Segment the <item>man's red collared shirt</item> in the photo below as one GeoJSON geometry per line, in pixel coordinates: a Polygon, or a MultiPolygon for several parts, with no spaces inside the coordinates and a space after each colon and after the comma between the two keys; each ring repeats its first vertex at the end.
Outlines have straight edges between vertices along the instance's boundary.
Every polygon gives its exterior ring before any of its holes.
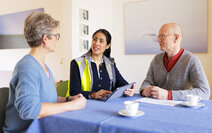
{"type": "MultiPolygon", "coordinates": [[[[175,65],[177,63],[184,51],[185,50],[181,48],[179,52],[169,60],[168,61],[168,57],[166,53],[164,55],[163,59],[164,65],[168,73],[169,72],[170,72],[175,65]]],[[[172,100],[172,92],[170,91],[168,91],[168,100],[172,100]]]]}

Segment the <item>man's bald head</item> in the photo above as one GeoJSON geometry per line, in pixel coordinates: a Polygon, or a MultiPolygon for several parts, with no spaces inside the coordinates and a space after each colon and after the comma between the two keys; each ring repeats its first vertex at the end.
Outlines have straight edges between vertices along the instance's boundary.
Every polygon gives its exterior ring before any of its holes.
{"type": "Polygon", "coordinates": [[[182,29],[178,24],[174,23],[169,23],[162,25],[162,27],[160,29],[157,40],[158,41],[160,45],[160,49],[163,51],[164,51],[169,55],[167,56],[173,57],[171,56],[176,55],[177,52],[179,52],[182,39],[182,29]]]}
{"type": "Polygon", "coordinates": [[[166,23],[168,24],[164,24],[161,28],[160,30],[163,30],[169,32],[171,34],[178,34],[181,39],[183,34],[182,29],[178,24],[174,23],[166,23]]]}

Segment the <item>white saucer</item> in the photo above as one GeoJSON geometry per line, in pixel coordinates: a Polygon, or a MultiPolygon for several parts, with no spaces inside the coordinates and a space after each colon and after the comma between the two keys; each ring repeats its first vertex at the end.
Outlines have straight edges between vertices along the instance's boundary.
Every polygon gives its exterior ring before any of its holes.
{"type": "Polygon", "coordinates": [[[203,107],[205,105],[202,103],[198,102],[197,105],[193,106],[194,105],[189,105],[188,102],[182,102],[181,104],[188,107],[203,107]]]}
{"type": "Polygon", "coordinates": [[[130,117],[136,117],[144,115],[144,112],[139,110],[137,112],[135,115],[130,115],[125,111],[127,110],[122,110],[118,112],[120,115],[130,117]]]}

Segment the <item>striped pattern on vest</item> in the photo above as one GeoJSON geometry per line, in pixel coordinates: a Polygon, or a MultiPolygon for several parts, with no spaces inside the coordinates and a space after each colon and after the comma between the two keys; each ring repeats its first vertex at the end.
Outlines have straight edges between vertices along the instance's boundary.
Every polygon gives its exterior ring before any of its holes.
{"type": "MultiPolygon", "coordinates": [[[[79,69],[81,81],[81,87],[82,91],[92,91],[93,83],[93,74],[91,64],[91,53],[89,52],[79,58],[75,59],[76,63],[77,62],[79,69]]],[[[115,74],[115,70],[114,63],[107,58],[108,57],[103,56],[103,59],[105,63],[106,69],[108,73],[110,80],[110,86],[109,90],[111,91],[113,86],[114,89],[115,87],[116,79],[115,74]]],[[[69,79],[67,95],[65,96],[69,96],[70,94],[70,77],[69,79]]]]}

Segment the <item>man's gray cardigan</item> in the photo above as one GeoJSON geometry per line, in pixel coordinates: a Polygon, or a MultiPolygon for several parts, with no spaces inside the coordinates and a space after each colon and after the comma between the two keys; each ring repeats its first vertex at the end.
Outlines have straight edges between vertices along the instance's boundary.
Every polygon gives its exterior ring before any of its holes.
{"type": "Polygon", "coordinates": [[[170,72],[167,72],[167,71],[164,65],[163,59],[165,52],[163,52],[155,56],[151,63],[151,64],[145,79],[142,84],[140,90],[142,90],[148,86],[150,85],[153,86],[157,86],[164,89],[173,91],[172,92],[172,96],[173,100],[185,100],[187,94],[194,94],[199,96],[203,99],[209,99],[210,95],[210,88],[207,79],[200,61],[198,58],[188,51],[184,50],[183,54],[175,65],[170,72]]]}

